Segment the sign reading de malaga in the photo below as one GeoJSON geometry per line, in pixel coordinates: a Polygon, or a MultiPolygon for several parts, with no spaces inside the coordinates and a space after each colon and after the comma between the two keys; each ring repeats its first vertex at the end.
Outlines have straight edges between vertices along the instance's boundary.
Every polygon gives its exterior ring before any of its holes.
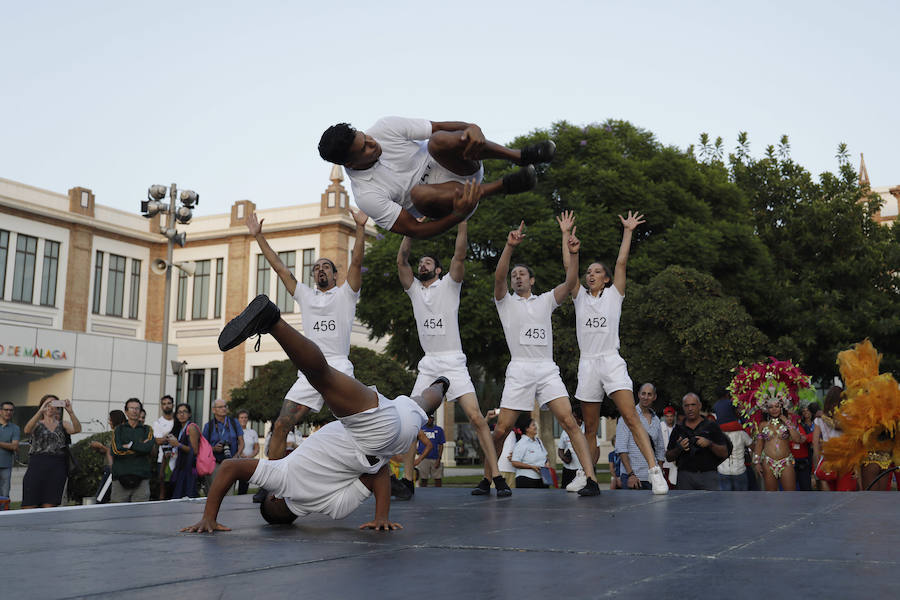
{"type": "Polygon", "coordinates": [[[67,356],[65,350],[51,349],[13,345],[6,345],[0,344],[0,356],[4,356],[56,360],[67,360],[67,356]]]}

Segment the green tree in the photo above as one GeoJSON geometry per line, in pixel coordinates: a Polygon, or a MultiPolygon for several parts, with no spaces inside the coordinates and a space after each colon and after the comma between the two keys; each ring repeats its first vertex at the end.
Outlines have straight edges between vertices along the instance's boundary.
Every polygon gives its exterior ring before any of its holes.
{"type": "Polygon", "coordinates": [[[628,364],[630,374],[636,385],[648,380],[656,384],[660,401],[680,403],[681,397],[689,391],[697,392],[708,406],[715,400],[715,389],[730,380],[732,368],[741,362],[747,363],[762,359],[767,339],[754,325],[752,319],[737,299],[724,293],[718,281],[708,274],[689,268],[670,266],[655,276],[645,285],[633,285],[627,310],[623,310],[621,336],[630,342],[622,347],[622,354],[628,364]]]}
{"type": "MultiPolygon", "coordinates": [[[[268,363],[262,367],[256,377],[231,390],[229,408],[232,414],[241,409],[247,409],[251,420],[262,421],[272,420],[278,416],[286,393],[297,379],[297,369],[288,359],[268,363]]],[[[354,366],[354,374],[357,379],[367,385],[375,385],[379,392],[390,398],[410,392],[415,382],[415,375],[407,370],[397,361],[387,356],[366,348],[351,346],[349,358],[354,366]]],[[[333,420],[333,416],[326,405],[319,413],[310,412],[305,419],[311,423],[322,424],[333,420]]]]}

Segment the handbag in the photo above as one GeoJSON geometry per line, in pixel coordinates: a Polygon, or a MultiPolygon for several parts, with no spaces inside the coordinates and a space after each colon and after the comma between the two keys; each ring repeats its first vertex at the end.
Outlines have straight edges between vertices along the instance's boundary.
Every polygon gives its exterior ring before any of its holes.
{"type": "MultiPolygon", "coordinates": [[[[201,434],[199,437],[199,448],[196,460],[196,468],[198,475],[203,476],[211,475],[215,469],[216,463],[209,441],[201,434]]],[[[197,425],[192,423],[193,426],[197,425]]]]}
{"type": "Polygon", "coordinates": [[[829,471],[825,471],[823,466],[824,456],[821,456],[817,464],[814,474],[817,479],[828,482],[835,482],[838,478],[836,473],[829,471]]]}
{"type": "Polygon", "coordinates": [[[543,483],[549,487],[558,487],[557,483],[556,474],[554,470],[552,470],[548,467],[541,467],[540,471],[543,483]]]}

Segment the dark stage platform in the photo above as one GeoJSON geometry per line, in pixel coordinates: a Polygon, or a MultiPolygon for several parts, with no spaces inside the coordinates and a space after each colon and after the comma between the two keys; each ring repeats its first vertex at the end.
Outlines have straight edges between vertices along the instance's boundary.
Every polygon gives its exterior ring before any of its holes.
{"type": "Polygon", "coordinates": [[[266,526],[249,496],[227,498],[219,521],[235,531],[203,535],[177,533],[180,527],[195,523],[203,508],[202,500],[0,513],[0,545],[4,552],[0,587],[4,599],[107,597],[119,599],[291,598],[412,599],[567,598],[788,598],[896,598],[900,592],[900,497],[895,493],[768,493],[674,492],[658,498],[647,492],[604,491],[600,498],[582,498],[557,490],[516,490],[512,499],[471,497],[468,489],[418,489],[414,501],[393,503],[391,516],[406,528],[396,532],[358,531],[357,526],[371,517],[374,505],[371,499],[347,519],[337,522],[321,516],[302,518],[289,527],[266,526]]]}

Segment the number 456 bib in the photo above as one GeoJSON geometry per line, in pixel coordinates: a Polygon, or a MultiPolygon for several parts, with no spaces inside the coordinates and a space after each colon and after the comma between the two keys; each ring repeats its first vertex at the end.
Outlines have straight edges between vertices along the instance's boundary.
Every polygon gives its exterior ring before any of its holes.
{"type": "Polygon", "coordinates": [[[545,327],[530,325],[524,325],[520,331],[519,342],[521,345],[544,346],[548,346],[550,332],[545,327]]]}
{"type": "Polygon", "coordinates": [[[308,331],[308,335],[313,338],[320,337],[337,337],[338,333],[336,323],[336,319],[332,316],[323,316],[310,323],[306,330],[308,331]]]}

